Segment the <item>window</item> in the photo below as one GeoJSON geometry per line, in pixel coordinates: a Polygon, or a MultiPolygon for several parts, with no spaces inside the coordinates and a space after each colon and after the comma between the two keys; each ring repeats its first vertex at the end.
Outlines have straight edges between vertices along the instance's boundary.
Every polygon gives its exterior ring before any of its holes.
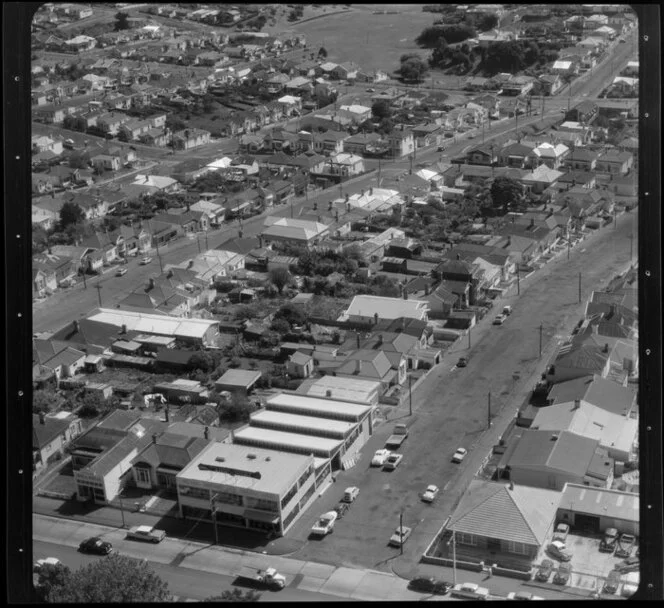
{"type": "Polygon", "coordinates": [[[523,543],[508,541],[507,543],[508,551],[512,553],[524,555],[528,554],[527,546],[523,543]]]}
{"type": "Polygon", "coordinates": [[[456,540],[459,544],[469,545],[473,546],[477,546],[478,544],[477,538],[471,534],[459,532],[455,534],[456,540]]]}
{"type": "Polygon", "coordinates": [[[283,510],[285,506],[289,503],[296,493],[298,488],[298,484],[296,482],[291,488],[283,498],[282,497],[281,504],[281,509],[283,510]]]}
{"type": "Polygon", "coordinates": [[[135,469],[137,481],[143,483],[151,483],[150,473],[149,469],[147,469],[136,467],[135,469]]]}

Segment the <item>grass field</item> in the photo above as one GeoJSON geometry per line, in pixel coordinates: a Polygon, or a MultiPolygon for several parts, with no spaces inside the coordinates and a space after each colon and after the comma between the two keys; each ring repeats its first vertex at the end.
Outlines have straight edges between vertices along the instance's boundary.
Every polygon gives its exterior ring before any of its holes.
{"type": "MultiPolygon", "coordinates": [[[[275,27],[264,29],[274,31],[278,30],[304,34],[310,48],[316,49],[321,46],[327,48],[329,61],[340,63],[353,60],[365,70],[380,69],[389,73],[398,68],[400,55],[409,52],[419,52],[426,60],[430,51],[421,49],[415,44],[414,40],[426,26],[431,25],[435,18],[434,14],[422,11],[422,4],[368,4],[353,6],[352,10],[339,14],[333,14],[299,24],[292,24],[283,19],[275,27]],[[401,11],[397,14],[373,15],[374,10],[401,11]]],[[[343,7],[339,5],[333,8],[328,6],[328,14],[343,7]]],[[[305,10],[304,19],[314,15],[313,11],[309,15],[305,10]]]]}

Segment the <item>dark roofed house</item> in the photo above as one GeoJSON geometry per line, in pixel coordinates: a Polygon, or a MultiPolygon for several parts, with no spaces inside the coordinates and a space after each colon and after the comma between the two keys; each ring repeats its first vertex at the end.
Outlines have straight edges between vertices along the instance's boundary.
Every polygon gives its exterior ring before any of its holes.
{"type": "Polygon", "coordinates": [[[62,456],[67,445],[82,432],[82,423],[81,419],[67,412],[63,412],[53,416],[41,414],[33,414],[33,439],[32,443],[33,453],[33,471],[41,469],[62,456]]]}
{"type": "Polygon", "coordinates": [[[219,391],[227,391],[247,395],[252,392],[256,384],[260,379],[263,374],[259,371],[240,369],[232,369],[227,371],[224,375],[215,382],[215,388],[219,391]]]}

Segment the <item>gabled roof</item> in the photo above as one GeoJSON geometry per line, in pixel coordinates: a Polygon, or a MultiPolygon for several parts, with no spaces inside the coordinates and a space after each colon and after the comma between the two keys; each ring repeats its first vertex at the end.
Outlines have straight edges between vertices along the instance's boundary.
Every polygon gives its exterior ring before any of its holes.
{"type": "Polygon", "coordinates": [[[40,416],[33,413],[33,439],[32,448],[41,449],[47,445],[57,437],[63,434],[76,418],[74,415],[64,419],[55,418],[48,416],[44,416],[44,423],[40,423],[40,416]]]}
{"type": "Polygon", "coordinates": [[[592,375],[570,380],[554,385],[549,393],[548,398],[553,405],[572,402],[576,400],[583,400],[590,404],[618,415],[625,415],[630,412],[636,401],[636,395],[634,390],[620,385],[613,381],[597,375],[592,375]]]}
{"type": "Polygon", "coordinates": [[[169,432],[164,432],[152,442],[132,460],[132,465],[143,463],[148,464],[155,468],[159,466],[177,470],[181,470],[185,466],[208,445],[209,441],[200,437],[190,437],[169,432]]]}

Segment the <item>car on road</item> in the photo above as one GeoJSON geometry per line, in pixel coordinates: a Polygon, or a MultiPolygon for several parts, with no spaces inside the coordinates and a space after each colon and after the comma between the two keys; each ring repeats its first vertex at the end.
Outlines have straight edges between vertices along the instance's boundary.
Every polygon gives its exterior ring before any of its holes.
{"type": "Polygon", "coordinates": [[[337,518],[339,519],[343,518],[344,514],[348,511],[350,507],[349,503],[345,502],[340,502],[334,509],[337,514],[337,518]]]}
{"type": "Polygon", "coordinates": [[[615,552],[615,556],[621,558],[627,558],[631,556],[636,540],[634,536],[630,534],[622,534],[619,539],[615,552]]]}
{"type": "Polygon", "coordinates": [[[624,38],[620,38],[619,41],[619,43],[626,43],[626,40],[624,38]]]}
{"type": "Polygon", "coordinates": [[[447,594],[453,585],[448,582],[435,579],[432,577],[421,576],[413,579],[408,583],[408,588],[412,590],[427,593],[443,595],[447,594]]]}
{"type": "Polygon", "coordinates": [[[456,365],[458,368],[466,367],[468,362],[468,358],[463,356],[461,357],[460,357],[456,365]]]}
{"type": "Polygon", "coordinates": [[[391,453],[386,460],[384,467],[385,470],[392,470],[396,469],[401,462],[403,458],[402,454],[395,453],[391,453]]]}
{"type": "Polygon", "coordinates": [[[505,315],[501,313],[495,317],[493,321],[493,325],[502,325],[506,319],[506,315],[505,315]]]}
{"type": "Polygon", "coordinates": [[[127,533],[127,538],[146,542],[157,543],[161,542],[166,536],[166,532],[155,528],[155,527],[147,525],[141,525],[137,526],[131,527],[127,533]]]}
{"type": "Polygon", "coordinates": [[[331,511],[325,513],[319,517],[315,524],[312,526],[311,535],[324,536],[333,532],[334,524],[338,517],[337,511],[331,511]]]}
{"type": "Polygon", "coordinates": [[[412,532],[412,528],[406,526],[402,526],[396,528],[390,539],[388,544],[391,546],[395,546],[399,547],[403,545],[408,539],[412,532]]]}
{"type": "Polygon", "coordinates": [[[475,133],[468,133],[468,139],[473,139],[477,136],[476,135],[475,133]]]}
{"type": "Polygon", "coordinates": [[[59,559],[52,557],[48,557],[46,558],[40,559],[36,561],[33,567],[33,571],[38,572],[42,567],[47,566],[56,566],[62,563],[59,559]]]}
{"type": "Polygon", "coordinates": [[[371,93],[375,92],[375,89],[373,88],[367,88],[366,91],[371,93]]]}
{"type": "Polygon", "coordinates": [[[464,598],[478,600],[486,600],[489,594],[489,590],[478,585],[477,583],[468,582],[454,585],[451,591],[451,595],[454,597],[464,598]]]}
{"type": "Polygon", "coordinates": [[[90,553],[100,555],[108,555],[112,550],[112,543],[105,541],[98,537],[92,537],[82,541],[79,545],[79,551],[85,553],[90,553]]]}
{"type": "Polygon", "coordinates": [[[457,463],[461,463],[467,454],[467,450],[465,448],[461,447],[457,449],[452,458],[452,462],[457,463]]]}
{"type": "Polygon", "coordinates": [[[549,559],[544,559],[541,563],[539,567],[535,576],[536,580],[542,582],[547,582],[550,576],[553,571],[554,565],[553,561],[549,559]]]}
{"type": "Polygon", "coordinates": [[[115,274],[115,276],[122,276],[127,273],[127,268],[121,268],[118,268],[115,274]]]}
{"type": "Polygon", "coordinates": [[[523,591],[517,592],[510,592],[507,596],[507,600],[521,601],[542,600],[545,598],[535,595],[529,592],[523,591]]]}
{"type": "Polygon", "coordinates": [[[437,151],[440,152],[444,151],[446,149],[445,146],[440,145],[437,147],[437,151]]]}
{"type": "Polygon", "coordinates": [[[571,576],[571,564],[567,563],[561,563],[555,573],[553,580],[555,584],[563,585],[567,584],[571,576]]]}
{"type": "Polygon", "coordinates": [[[560,561],[570,561],[572,558],[572,554],[568,551],[564,542],[556,540],[554,540],[547,546],[547,551],[551,556],[560,561]]]}
{"type": "Polygon", "coordinates": [[[360,491],[358,487],[351,486],[345,489],[343,499],[344,502],[348,503],[352,503],[358,496],[360,491]]]}
{"type": "Polygon", "coordinates": [[[617,542],[618,538],[618,530],[613,527],[605,529],[604,536],[600,542],[599,551],[602,552],[613,553],[616,547],[617,542]]]}
{"type": "Polygon", "coordinates": [[[556,527],[553,536],[552,540],[560,540],[564,543],[569,533],[570,529],[569,525],[561,522],[556,527]]]}
{"type": "Polygon", "coordinates": [[[140,262],[141,265],[146,265],[151,263],[152,262],[152,258],[148,256],[144,257],[143,257],[140,262]]]}
{"type": "Polygon", "coordinates": [[[437,496],[439,492],[439,488],[434,485],[429,485],[426,489],[421,498],[423,502],[428,502],[430,503],[434,501],[437,496]]]}
{"type": "Polygon", "coordinates": [[[612,594],[616,593],[620,584],[620,573],[615,570],[610,571],[604,584],[602,590],[603,593],[612,594]]]}
{"type": "Polygon", "coordinates": [[[383,466],[387,458],[391,455],[391,451],[386,449],[380,449],[375,452],[371,462],[371,466],[383,466]]]}

